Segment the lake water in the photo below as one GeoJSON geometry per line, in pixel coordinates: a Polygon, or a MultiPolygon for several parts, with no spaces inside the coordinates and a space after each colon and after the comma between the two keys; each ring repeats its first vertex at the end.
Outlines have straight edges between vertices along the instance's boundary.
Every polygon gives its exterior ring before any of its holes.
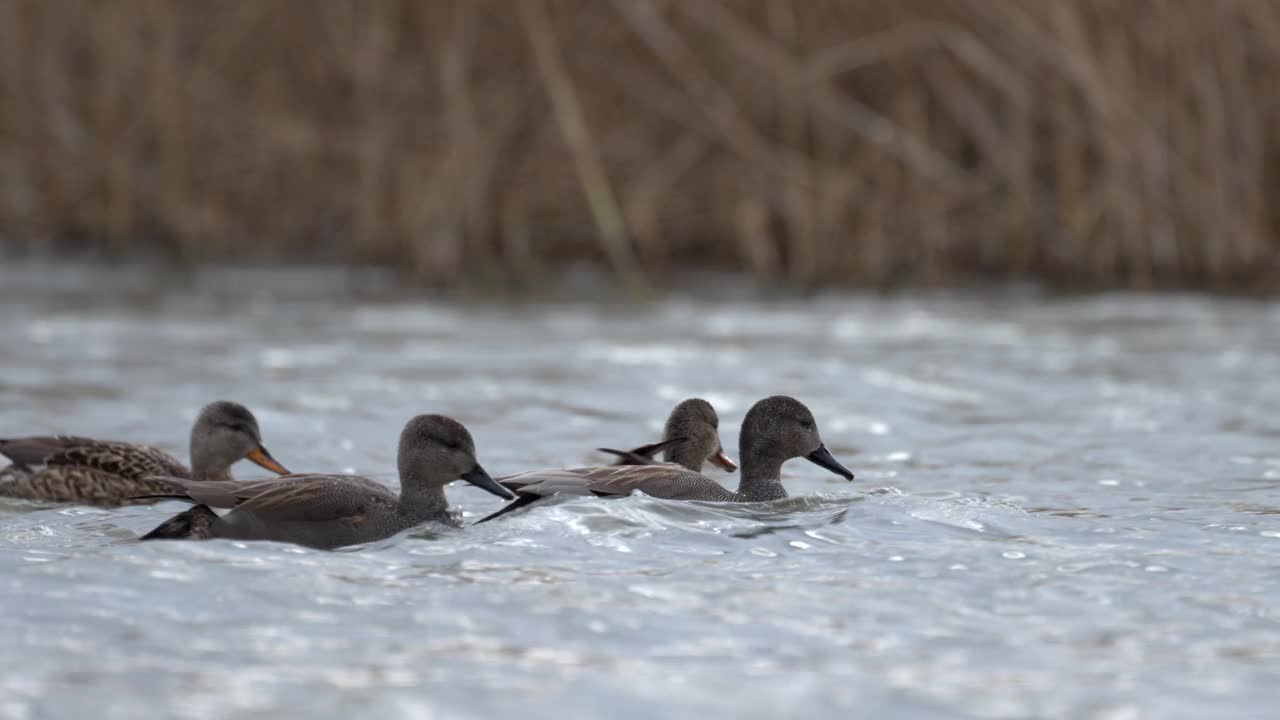
{"type": "MultiPolygon", "coordinates": [[[[1280,304],[1179,295],[1048,298],[1029,291],[920,296],[835,295],[764,302],[717,292],[681,293],[649,305],[446,301],[379,289],[378,279],[324,271],[211,271],[165,279],[143,269],[8,263],[0,271],[0,436],[63,431],[155,443],[185,458],[188,426],[203,403],[220,397],[242,401],[257,414],[269,450],[294,471],[354,471],[394,484],[395,443],[403,421],[420,412],[448,413],[467,424],[490,473],[605,461],[593,448],[654,442],[673,403],[700,394],[719,408],[725,445],[736,458],[737,424],[756,398],[791,393],[812,407],[829,450],[858,475],[851,484],[799,459],[784,468],[791,500],[731,507],[634,498],[567,500],[466,530],[421,529],[376,546],[329,553],[267,543],[136,543],[136,539],[182,505],[107,509],[0,504],[0,718],[134,717],[657,718],[1273,718],[1280,692],[1280,304]]],[[[499,507],[499,499],[458,482],[449,496],[473,520],[499,507]]],[[[242,462],[241,478],[263,472],[242,462]]],[[[707,471],[732,486],[738,476],[707,471]]]]}

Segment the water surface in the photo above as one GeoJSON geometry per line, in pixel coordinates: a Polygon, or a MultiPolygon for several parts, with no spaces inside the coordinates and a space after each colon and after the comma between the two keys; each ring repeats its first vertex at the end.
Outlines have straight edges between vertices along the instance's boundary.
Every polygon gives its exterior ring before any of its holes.
{"type": "MultiPolygon", "coordinates": [[[[65,431],[155,443],[184,457],[188,427],[203,402],[229,397],[253,408],[272,453],[295,471],[356,471],[394,485],[395,440],[405,419],[419,412],[445,412],[467,423],[490,473],[604,461],[592,448],[654,442],[673,403],[700,394],[719,408],[726,449],[737,447],[737,424],[754,399],[779,392],[798,396],[813,409],[829,449],[859,476],[849,484],[800,459],[786,465],[787,502],[730,507],[636,498],[573,499],[458,532],[425,527],[381,544],[331,554],[278,544],[134,542],[181,505],[108,509],[0,504],[0,718],[266,717],[541,718],[829,717],[1134,719],[1273,716],[1280,690],[1280,305],[1236,300],[1132,295],[1055,299],[1024,293],[889,298],[849,294],[768,302],[678,295],[647,307],[567,302],[524,305],[431,300],[326,271],[211,271],[158,282],[147,270],[9,264],[0,270],[0,436],[65,431]]],[[[499,499],[458,483],[449,496],[473,520],[501,505],[499,499]]]]}

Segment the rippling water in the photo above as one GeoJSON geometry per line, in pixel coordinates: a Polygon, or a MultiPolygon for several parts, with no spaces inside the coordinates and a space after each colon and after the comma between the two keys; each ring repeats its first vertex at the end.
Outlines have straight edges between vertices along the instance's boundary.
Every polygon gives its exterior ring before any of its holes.
{"type": "MultiPolygon", "coordinates": [[[[606,460],[591,448],[654,441],[673,402],[700,394],[718,406],[726,448],[736,447],[736,426],[751,401],[772,393],[795,394],[812,407],[829,449],[859,476],[852,485],[800,460],[784,468],[792,499],[767,505],[726,507],[633,497],[615,501],[578,498],[461,531],[424,528],[379,545],[330,554],[277,544],[134,542],[181,505],[110,510],[0,502],[0,718],[267,717],[602,717],[1205,718],[1274,718],[1280,684],[1280,304],[1135,294],[1050,300],[1028,292],[899,299],[858,295],[764,302],[683,297],[641,308],[554,302],[535,306],[430,301],[332,273],[220,271],[173,279],[158,289],[147,271],[10,265],[0,270],[0,435],[64,431],[154,442],[184,457],[187,429],[203,402],[222,397],[243,401],[256,412],[271,452],[293,470],[353,470],[394,484],[395,443],[402,423],[416,412],[445,412],[467,423],[490,473],[606,460]]],[[[472,520],[497,508],[500,500],[458,483],[449,496],[472,520]]]]}

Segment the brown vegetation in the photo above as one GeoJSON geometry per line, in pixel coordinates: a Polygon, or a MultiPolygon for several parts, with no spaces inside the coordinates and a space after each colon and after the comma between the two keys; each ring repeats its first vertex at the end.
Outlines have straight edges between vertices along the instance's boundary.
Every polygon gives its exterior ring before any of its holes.
{"type": "Polygon", "coordinates": [[[972,273],[1027,273],[1076,285],[1261,289],[1279,285],[1280,213],[1270,203],[1280,165],[1280,2],[1265,0],[142,0],[0,0],[0,237],[21,244],[44,238],[93,238],[122,253],[149,244],[183,259],[323,258],[400,264],[430,283],[451,284],[479,276],[530,281],[566,257],[603,261],[629,284],[642,285],[677,265],[740,268],[800,285],[945,282],[972,273]]]}

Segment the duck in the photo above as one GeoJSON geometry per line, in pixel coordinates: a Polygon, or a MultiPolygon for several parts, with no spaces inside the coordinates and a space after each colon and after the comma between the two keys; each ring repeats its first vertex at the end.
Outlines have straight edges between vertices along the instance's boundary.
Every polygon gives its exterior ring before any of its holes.
{"type": "Polygon", "coordinates": [[[407,422],[400,436],[397,460],[401,489],[398,494],[380,483],[365,477],[341,474],[294,474],[262,481],[221,486],[211,483],[170,478],[170,491],[162,497],[195,503],[194,507],[170,518],[140,539],[225,539],[284,542],[325,550],[382,540],[429,521],[461,527],[461,516],[449,508],[443,487],[458,478],[505,499],[514,499],[514,494],[491,478],[478,462],[473,438],[462,423],[442,415],[418,415],[407,422]],[[232,508],[226,514],[218,515],[213,508],[232,508]]]}
{"type": "Polygon", "coordinates": [[[516,501],[477,522],[486,522],[539,499],[560,494],[612,497],[628,495],[637,490],[654,497],[667,499],[716,502],[765,502],[789,497],[781,481],[781,468],[786,461],[801,457],[852,482],[855,475],[834,458],[822,440],[813,414],[802,402],[790,396],[778,395],[762,399],[753,405],[743,420],[739,443],[740,481],[735,492],[699,472],[672,464],[605,466],[530,471],[498,478],[497,483],[516,494],[516,501]]]}
{"type": "Polygon", "coordinates": [[[724,452],[718,433],[718,416],[713,406],[703,398],[689,398],[678,403],[672,410],[665,424],[662,441],[625,451],[608,448],[597,448],[601,452],[614,455],[620,458],[612,465],[651,465],[656,463],[655,456],[660,452],[664,453],[664,462],[672,463],[696,472],[701,472],[705,462],[710,462],[728,472],[734,472],[738,465],[724,452]]]}
{"type": "Polygon", "coordinates": [[[148,445],[68,435],[19,437],[0,440],[0,453],[13,463],[0,472],[0,496],[40,501],[101,506],[117,506],[155,501],[140,497],[167,489],[165,482],[153,480],[152,476],[168,476],[215,483],[231,481],[230,467],[244,458],[272,472],[283,475],[290,472],[273,458],[262,442],[258,422],[246,407],[236,402],[221,400],[206,405],[197,416],[190,434],[190,468],[168,453],[148,445]]]}

